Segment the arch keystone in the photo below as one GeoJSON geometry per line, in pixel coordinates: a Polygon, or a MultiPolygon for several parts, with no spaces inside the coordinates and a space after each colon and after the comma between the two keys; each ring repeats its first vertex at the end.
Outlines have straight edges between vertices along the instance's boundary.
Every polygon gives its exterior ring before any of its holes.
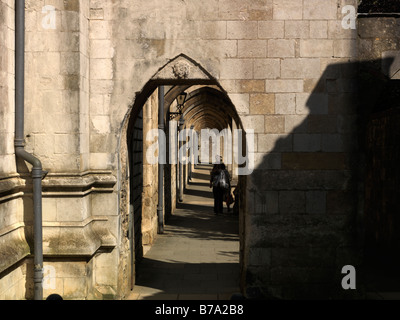
{"type": "Polygon", "coordinates": [[[213,80],[213,77],[203,68],[197,63],[185,55],[181,55],[173,59],[158,71],[152,79],[153,80],[213,80]]]}

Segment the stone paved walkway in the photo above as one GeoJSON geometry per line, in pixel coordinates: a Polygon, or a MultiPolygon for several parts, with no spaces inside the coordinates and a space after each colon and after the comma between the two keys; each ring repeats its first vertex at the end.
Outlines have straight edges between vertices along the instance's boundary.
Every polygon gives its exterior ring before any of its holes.
{"type": "Polygon", "coordinates": [[[212,192],[208,185],[210,166],[198,166],[194,172],[192,182],[185,193],[184,203],[178,205],[176,212],[168,221],[163,235],[159,235],[156,241],[137,268],[136,286],[127,300],[229,300],[232,294],[239,292],[239,250],[238,217],[228,212],[225,205],[224,214],[216,216],[213,212],[213,203],[212,192]]]}

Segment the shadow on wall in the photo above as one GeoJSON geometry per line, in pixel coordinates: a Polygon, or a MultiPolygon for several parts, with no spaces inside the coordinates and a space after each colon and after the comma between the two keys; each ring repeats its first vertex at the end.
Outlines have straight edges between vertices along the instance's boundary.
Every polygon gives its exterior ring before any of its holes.
{"type": "Polygon", "coordinates": [[[252,211],[249,260],[246,276],[249,296],[270,296],[286,298],[303,297],[332,297],[341,289],[341,268],[346,265],[360,265],[365,239],[364,194],[366,142],[366,131],[368,120],[378,101],[382,101],[382,94],[390,82],[383,68],[390,68],[392,59],[350,63],[330,64],[309,94],[283,94],[279,97],[285,105],[285,113],[294,114],[285,118],[285,134],[271,134],[259,135],[258,150],[267,154],[256,165],[247,194],[252,211]],[[265,255],[263,267],[251,264],[255,256],[265,255]]]}

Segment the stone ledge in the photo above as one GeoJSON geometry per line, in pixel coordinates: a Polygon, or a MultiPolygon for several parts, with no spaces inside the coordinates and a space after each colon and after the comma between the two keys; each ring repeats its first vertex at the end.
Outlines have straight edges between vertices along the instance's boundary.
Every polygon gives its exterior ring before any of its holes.
{"type": "Polygon", "coordinates": [[[11,175],[8,177],[0,177],[0,203],[3,202],[7,201],[13,198],[20,196],[21,195],[18,195],[22,189],[26,186],[25,181],[20,178],[19,175],[11,175]]]}
{"type": "Polygon", "coordinates": [[[49,174],[43,181],[43,192],[44,196],[59,195],[63,192],[67,192],[70,195],[79,195],[83,196],[93,192],[113,192],[113,189],[117,181],[116,177],[110,172],[87,172],[80,174],[49,174]]]}
{"type": "MultiPolygon", "coordinates": [[[[116,177],[110,172],[106,171],[89,171],[91,172],[77,173],[50,173],[43,181],[43,196],[85,196],[91,193],[96,192],[109,193],[113,192],[117,181],[116,177]]],[[[8,201],[10,199],[23,196],[25,190],[30,192],[31,186],[28,175],[20,175],[16,174],[9,177],[0,178],[0,202],[8,201]]]]}
{"type": "Polygon", "coordinates": [[[0,274],[6,270],[20,261],[26,257],[30,254],[30,248],[23,234],[23,230],[20,226],[15,229],[4,234],[0,238],[0,274]]]}
{"type": "Polygon", "coordinates": [[[49,222],[43,223],[43,251],[45,256],[81,256],[92,257],[98,250],[103,249],[105,250],[116,247],[116,239],[103,224],[109,220],[104,217],[91,217],[81,222],[66,222],[60,223],[54,222],[49,222]]]}
{"type": "MultiPolygon", "coordinates": [[[[80,222],[43,222],[43,252],[45,257],[65,256],[74,257],[90,257],[100,250],[110,250],[116,246],[116,239],[104,225],[108,220],[106,217],[92,217],[80,222]]],[[[0,273],[6,270],[31,254],[31,251],[29,243],[33,243],[33,237],[32,226],[28,226],[23,223],[19,223],[0,230],[0,273]]]]}

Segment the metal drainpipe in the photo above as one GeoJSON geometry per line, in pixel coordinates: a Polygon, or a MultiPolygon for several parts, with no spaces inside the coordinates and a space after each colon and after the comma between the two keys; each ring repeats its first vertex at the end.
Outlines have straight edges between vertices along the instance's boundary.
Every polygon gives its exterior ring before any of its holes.
{"type": "MultiPolygon", "coordinates": [[[[163,140],[159,137],[159,155],[158,186],[158,205],[157,209],[158,223],[158,233],[163,235],[164,231],[164,207],[163,203],[164,197],[164,159],[162,159],[163,155],[162,150],[165,150],[166,146],[162,146],[161,144],[163,140]]],[[[164,93],[165,91],[164,86],[159,86],[159,92],[158,90],[159,98],[159,122],[158,129],[165,133],[164,116],[164,93]]]]}
{"type": "Polygon", "coordinates": [[[38,159],[31,154],[25,151],[24,132],[24,89],[25,79],[24,75],[25,67],[25,0],[16,0],[15,3],[15,140],[14,144],[16,157],[26,161],[32,165],[33,193],[34,217],[34,224],[33,228],[34,234],[34,300],[43,300],[43,252],[42,229],[42,179],[46,173],[42,171],[42,165],[39,159],[38,159]]]}
{"type": "Polygon", "coordinates": [[[178,159],[179,175],[179,202],[183,202],[184,185],[183,176],[183,167],[182,160],[184,156],[183,147],[183,141],[180,140],[180,134],[184,129],[184,118],[182,113],[180,120],[179,121],[179,135],[178,133],[179,139],[178,137],[179,145],[179,149],[178,153],[179,157],[178,159]]]}

